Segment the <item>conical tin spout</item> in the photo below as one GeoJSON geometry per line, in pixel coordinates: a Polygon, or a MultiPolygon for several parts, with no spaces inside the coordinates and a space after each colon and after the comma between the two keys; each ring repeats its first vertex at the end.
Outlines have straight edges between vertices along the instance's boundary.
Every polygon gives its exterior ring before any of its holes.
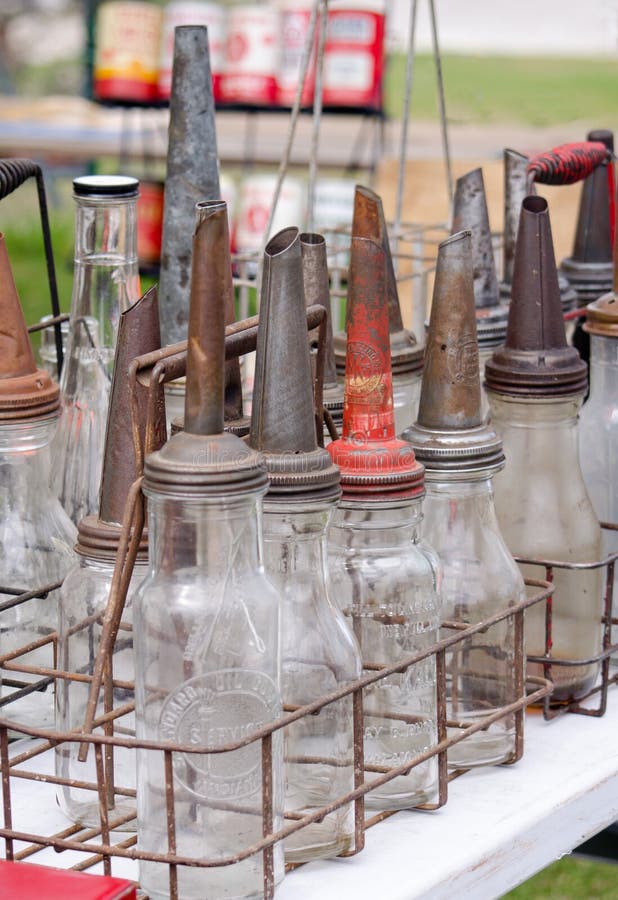
{"type": "Polygon", "coordinates": [[[175,29],[170,115],[159,288],[161,308],[161,328],[164,345],[186,340],[189,309],[192,245],[192,228],[195,204],[203,199],[212,200],[220,197],[215,115],[207,29],[203,26],[187,25],[175,29]]]}
{"type": "Polygon", "coordinates": [[[505,346],[496,351],[486,365],[486,384],[489,390],[516,396],[548,396],[580,392],[586,389],[586,366],[575,349],[567,346],[547,201],[540,196],[529,196],[523,201],[517,240],[510,311],[505,346]]]}
{"type": "Polygon", "coordinates": [[[281,496],[282,500],[315,499],[336,499],[339,495],[339,472],[324,449],[318,447],[314,409],[313,383],[307,334],[306,309],[303,282],[304,269],[298,228],[287,228],[275,235],[267,244],[264,254],[251,426],[249,445],[259,452],[270,476],[269,498],[281,496]]]}
{"type": "Polygon", "coordinates": [[[457,180],[454,198],[452,234],[466,230],[471,232],[471,239],[475,305],[477,309],[496,306],[499,302],[499,292],[482,170],[478,168],[467,173],[457,180]]]}
{"type": "Polygon", "coordinates": [[[47,415],[59,409],[59,388],[46,371],[37,368],[13,275],[3,234],[0,234],[0,421],[16,420],[47,415]]]}

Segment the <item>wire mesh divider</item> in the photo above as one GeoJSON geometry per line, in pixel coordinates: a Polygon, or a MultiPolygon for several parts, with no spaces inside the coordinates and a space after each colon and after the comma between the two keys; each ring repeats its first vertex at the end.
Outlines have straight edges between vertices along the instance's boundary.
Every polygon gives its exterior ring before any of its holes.
{"type": "MultiPolygon", "coordinates": [[[[551,681],[538,677],[526,678],[523,642],[525,609],[551,596],[552,585],[536,580],[535,595],[480,622],[457,629],[431,646],[391,665],[374,665],[363,677],[304,706],[284,713],[280,718],[246,735],[240,740],[216,746],[140,740],[113,726],[134,708],[132,702],[107,711],[95,721],[92,734],[26,727],[10,719],[10,703],[21,694],[17,675],[35,677],[37,681],[22,685],[22,690],[31,691],[47,687],[50,682],[92,681],[92,672],[76,674],[52,667],[36,666],[19,660],[34,648],[50,647],[56,659],[57,633],[48,634],[32,644],[0,656],[0,670],[3,680],[8,676],[17,693],[3,697],[0,720],[0,752],[4,821],[1,831],[7,859],[24,860],[49,847],[57,851],[79,851],[82,856],[72,867],[84,870],[102,862],[104,873],[111,874],[113,859],[150,860],[168,868],[170,897],[178,899],[177,866],[210,867],[231,865],[261,852],[264,859],[264,898],[273,897],[273,845],[344,805],[355,804],[355,841],[353,849],[342,855],[354,855],[363,849],[365,829],[385,818],[390,812],[379,813],[365,821],[363,799],[367,793],[433,758],[438,757],[438,790],[434,803],[422,805],[422,809],[436,809],[446,804],[449,778],[446,763],[447,748],[505,718],[513,717],[515,737],[512,763],[523,754],[523,714],[528,703],[538,703],[552,691],[551,681]],[[177,851],[174,794],[174,758],[178,755],[188,758],[232,752],[259,741],[261,745],[262,771],[262,802],[265,827],[262,839],[226,858],[195,858],[177,851]],[[354,789],[307,815],[285,817],[282,825],[273,806],[272,737],[279,730],[349,695],[353,695],[354,725],[354,789]],[[363,767],[363,689],[394,674],[401,673],[430,656],[436,659],[437,739],[435,745],[395,767],[375,772],[376,767],[363,767]],[[446,688],[447,654],[461,642],[508,618],[514,620],[516,688],[511,702],[465,727],[447,717],[446,688]],[[117,816],[109,805],[109,798],[119,794],[132,799],[134,790],[109,782],[114,770],[109,758],[116,747],[135,751],[140,748],[161,753],[165,761],[168,852],[152,853],[140,850],[136,836],[123,833],[129,815],[117,816]],[[101,820],[98,828],[67,824],[66,828],[50,835],[13,826],[15,785],[24,778],[42,784],[79,788],[97,795],[101,820]],[[60,747],[86,743],[93,748],[96,765],[96,782],[79,781],[48,772],[45,766],[34,765],[60,747]],[[33,739],[12,754],[9,733],[33,739]]],[[[58,587],[58,583],[16,595],[11,602],[21,605],[58,587]]]]}

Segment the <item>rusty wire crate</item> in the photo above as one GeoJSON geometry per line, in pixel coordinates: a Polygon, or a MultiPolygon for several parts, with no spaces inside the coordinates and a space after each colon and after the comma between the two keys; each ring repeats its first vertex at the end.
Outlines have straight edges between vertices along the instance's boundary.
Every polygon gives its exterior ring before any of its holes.
{"type": "MultiPolygon", "coordinates": [[[[542,701],[552,691],[551,683],[543,678],[525,678],[525,662],[523,642],[525,609],[550,597],[552,589],[548,583],[536,581],[534,596],[473,625],[453,628],[451,635],[393,665],[377,665],[360,679],[295,711],[286,712],[282,717],[239,740],[214,748],[202,745],[138,740],[114,726],[133,709],[132,704],[108,710],[95,722],[96,730],[90,735],[29,728],[10,722],[10,696],[3,698],[0,722],[0,746],[4,823],[1,829],[7,859],[31,860],[46,849],[79,852],[71,867],[83,870],[101,863],[106,874],[112,872],[112,861],[149,859],[164,866],[171,898],[178,898],[177,866],[209,867],[229,865],[258,853],[264,854],[264,898],[273,897],[273,846],[280,840],[344,805],[355,804],[355,844],[346,855],[353,855],[363,850],[365,830],[392,813],[381,812],[365,820],[363,797],[370,791],[434,757],[438,757],[438,791],[434,802],[419,808],[436,809],[446,804],[449,777],[445,761],[448,748],[499,720],[513,716],[515,733],[514,752],[510,762],[516,762],[523,753],[523,724],[526,705],[542,701]],[[174,755],[192,756],[232,752],[257,741],[261,742],[263,839],[239,850],[234,857],[213,860],[183,856],[177,852],[174,795],[174,755]],[[354,790],[308,815],[286,817],[282,827],[275,828],[272,785],[272,736],[278,730],[348,695],[353,695],[354,723],[354,790]],[[431,656],[436,659],[438,720],[436,745],[396,768],[377,771],[375,767],[364,768],[362,689],[431,656]],[[465,726],[447,718],[446,695],[446,654],[459,643],[505,619],[513,619],[515,635],[515,699],[474,724],[465,726]],[[100,827],[69,825],[50,835],[36,829],[36,811],[28,811],[29,828],[21,823],[25,812],[16,798],[21,780],[35,781],[43,793],[43,786],[73,786],[75,782],[54,774],[50,761],[55,747],[83,742],[91,743],[96,765],[96,782],[80,782],[79,787],[98,796],[100,827]],[[136,791],[110,782],[113,777],[113,748],[148,749],[161,753],[165,761],[168,852],[157,854],[140,851],[137,836],[124,831],[132,813],[119,815],[107,807],[110,794],[121,794],[131,803],[136,791]],[[24,746],[20,743],[12,753],[8,732],[32,739],[24,746]]],[[[92,676],[24,664],[19,658],[32,650],[32,645],[0,657],[1,676],[16,685],[25,673],[39,680],[20,689],[27,691],[73,679],[92,680],[92,676]]],[[[28,598],[48,593],[52,585],[17,596],[10,603],[28,602],[28,598]]],[[[56,647],[57,633],[43,636],[37,645],[56,647]]]]}

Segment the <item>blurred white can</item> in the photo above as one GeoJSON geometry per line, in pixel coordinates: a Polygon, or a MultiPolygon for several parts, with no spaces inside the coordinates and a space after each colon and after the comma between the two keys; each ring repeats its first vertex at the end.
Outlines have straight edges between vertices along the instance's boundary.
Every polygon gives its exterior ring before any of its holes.
{"type": "Polygon", "coordinates": [[[175,27],[189,25],[205,25],[208,29],[208,36],[213,92],[215,103],[219,100],[220,79],[223,69],[225,51],[227,10],[218,3],[190,0],[190,2],[173,2],[166,6],[164,10],[158,82],[159,95],[163,99],[169,99],[171,90],[174,37],[175,27]]]}
{"type": "MultiPolygon", "coordinates": [[[[238,218],[236,234],[236,247],[239,252],[251,252],[259,250],[263,243],[273,202],[277,180],[276,174],[259,174],[245,178],[240,187],[238,207],[238,218]]],[[[269,237],[286,227],[293,226],[302,227],[305,210],[305,188],[303,180],[293,177],[287,177],[282,185],[269,237]]]]}
{"type": "Polygon", "coordinates": [[[220,94],[222,102],[255,105],[273,105],[276,101],[276,88],[280,54],[279,14],[276,9],[265,4],[233,7],[229,15],[224,68],[220,86],[220,94]]]}

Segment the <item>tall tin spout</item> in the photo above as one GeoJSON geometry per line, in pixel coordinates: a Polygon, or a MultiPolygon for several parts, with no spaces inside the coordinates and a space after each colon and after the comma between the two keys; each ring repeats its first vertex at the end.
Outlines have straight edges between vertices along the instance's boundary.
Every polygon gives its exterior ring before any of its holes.
{"type": "Polygon", "coordinates": [[[159,289],[161,306],[161,328],[164,345],[186,340],[188,323],[192,248],[192,232],[195,204],[204,199],[215,200],[220,198],[214,101],[213,97],[207,29],[203,26],[188,25],[175,28],[175,36],[170,111],[170,117],[159,289]]]}
{"type": "Polygon", "coordinates": [[[185,432],[197,435],[215,435],[223,432],[224,420],[225,361],[224,356],[225,324],[225,303],[220,302],[230,289],[231,275],[228,252],[220,252],[229,246],[229,237],[226,204],[222,201],[205,201],[197,204],[197,223],[194,235],[191,281],[191,299],[187,356],[187,383],[185,401],[185,432]]]}

